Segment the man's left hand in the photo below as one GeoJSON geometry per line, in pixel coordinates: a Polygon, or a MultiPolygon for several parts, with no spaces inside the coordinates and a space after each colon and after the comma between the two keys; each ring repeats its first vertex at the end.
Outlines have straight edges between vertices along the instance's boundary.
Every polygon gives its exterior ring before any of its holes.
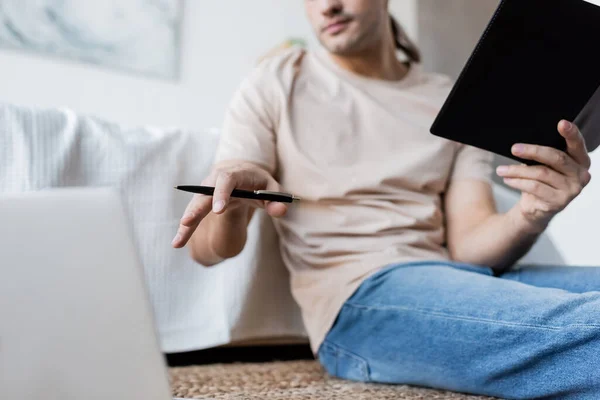
{"type": "Polygon", "coordinates": [[[558,132],[565,138],[567,146],[566,153],[550,147],[522,144],[513,145],[512,153],[519,158],[538,162],[543,165],[530,166],[524,165],[502,166],[498,168],[497,172],[507,185],[522,192],[522,196],[516,207],[517,214],[532,231],[539,232],[543,231],[555,215],[567,207],[591,181],[591,175],[589,171],[591,162],[582,134],[576,125],[564,120],[558,124],[558,132]]]}

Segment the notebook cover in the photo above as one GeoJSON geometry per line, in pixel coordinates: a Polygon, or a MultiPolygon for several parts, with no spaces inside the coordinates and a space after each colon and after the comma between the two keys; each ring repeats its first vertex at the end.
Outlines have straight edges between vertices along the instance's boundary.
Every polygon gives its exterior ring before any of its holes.
{"type": "Polygon", "coordinates": [[[598,53],[600,34],[600,7],[582,0],[503,0],[500,4],[435,120],[430,131],[434,135],[478,147],[531,165],[531,161],[521,160],[510,153],[514,143],[530,143],[566,150],[565,141],[556,130],[560,119],[575,121],[581,128],[589,151],[594,150],[600,142],[600,57],[598,53]]]}

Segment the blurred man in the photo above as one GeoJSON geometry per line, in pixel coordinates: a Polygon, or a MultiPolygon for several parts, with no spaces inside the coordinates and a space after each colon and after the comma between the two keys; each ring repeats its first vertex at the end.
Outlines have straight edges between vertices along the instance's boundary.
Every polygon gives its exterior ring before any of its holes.
{"type": "Polygon", "coordinates": [[[390,16],[387,0],[305,0],[306,11],[324,50],[312,53],[295,48],[265,60],[244,82],[229,107],[214,171],[203,184],[217,186],[214,197],[196,196],[187,209],[173,243],[178,249],[188,244],[193,258],[208,267],[240,253],[246,242],[247,225],[258,206],[273,217],[280,237],[282,254],[291,274],[292,293],[301,307],[313,350],[330,374],[357,381],[418,385],[509,398],[600,398],[600,373],[595,361],[600,346],[600,268],[551,268],[511,270],[511,266],[528,251],[555,215],[565,208],[590,181],[590,159],[578,127],[567,121],[556,121],[568,148],[567,152],[526,144],[515,144],[513,152],[521,158],[539,161],[539,166],[503,166],[496,171],[510,186],[523,192],[520,201],[506,214],[497,214],[491,190],[491,154],[436,137],[427,132],[453,85],[448,78],[421,70],[419,51],[390,16]],[[233,189],[290,191],[304,200],[293,206],[229,198],[233,189]]]}

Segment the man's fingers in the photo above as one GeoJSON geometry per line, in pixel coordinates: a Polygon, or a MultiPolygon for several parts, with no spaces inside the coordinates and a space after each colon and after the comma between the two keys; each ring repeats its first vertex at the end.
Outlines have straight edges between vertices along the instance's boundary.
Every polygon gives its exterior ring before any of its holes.
{"type": "MultiPolygon", "coordinates": [[[[251,190],[262,190],[268,187],[267,177],[253,171],[245,170],[226,170],[217,173],[215,189],[213,196],[213,212],[217,214],[222,214],[230,203],[232,193],[234,189],[251,190]]],[[[244,200],[257,207],[263,207],[263,202],[252,200],[244,200]]]]}
{"type": "Polygon", "coordinates": [[[550,168],[543,166],[511,165],[509,166],[499,166],[496,173],[501,177],[515,179],[524,179],[538,181],[556,189],[563,189],[568,187],[569,183],[566,176],[559,173],[550,168]]]}
{"type": "Polygon", "coordinates": [[[223,213],[231,197],[231,194],[238,184],[235,173],[227,171],[225,172],[220,172],[217,177],[215,187],[215,189],[212,200],[212,211],[217,214],[223,213]]]}
{"type": "Polygon", "coordinates": [[[200,223],[211,211],[211,200],[207,197],[196,195],[187,208],[182,218],[176,235],[172,243],[173,247],[178,248],[184,247],[188,242],[200,223]]]}
{"type": "Polygon", "coordinates": [[[288,210],[288,206],[287,205],[283,203],[273,202],[268,202],[266,205],[266,210],[268,214],[272,217],[279,218],[285,216],[288,210]]]}
{"type": "Polygon", "coordinates": [[[591,160],[582,134],[576,125],[563,119],[558,125],[558,130],[561,135],[565,139],[567,146],[566,152],[561,151],[550,147],[524,144],[517,144],[513,146],[512,153],[519,158],[535,161],[550,167],[556,171],[565,175],[574,176],[580,174],[581,169],[588,170],[591,165],[591,160]]]}
{"type": "Polygon", "coordinates": [[[200,222],[198,219],[202,220],[210,211],[211,201],[209,197],[202,195],[196,194],[193,198],[189,203],[185,211],[181,220],[181,223],[186,226],[191,226],[200,222]]]}
{"type": "Polygon", "coordinates": [[[567,145],[567,152],[578,164],[586,169],[589,169],[591,165],[591,161],[588,152],[584,138],[577,126],[566,120],[562,120],[558,126],[559,133],[565,138],[567,145]]]}
{"type": "Polygon", "coordinates": [[[523,159],[535,161],[547,166],[564,175],[572,175],[577,174],[580,167],[574,159],[570,157],[570,155],[554,148],[543,146],[523,144],[518,144],[513,147],[512,151],[515,156],[523,159]]]}
{"type": "Polygon", "coordinates": [[[533,180],[513,178],[505,178],[504,181],[507,185],[522,192],[530,194],[546,202],[552,203],[555,202],[558,192],[551,187],[541,182],[533,180]]]}
{"type": "MultiPolygon", "coordinates": [[[[265,202],[265,210],[271,217],[280,218],[285,216],[288,210],[288,203],[270,202],[265,202]]],[[[269,181],[267,185],[266,190],[277,192],[285,192],[278,182],[273,179],[269,181]]]]}

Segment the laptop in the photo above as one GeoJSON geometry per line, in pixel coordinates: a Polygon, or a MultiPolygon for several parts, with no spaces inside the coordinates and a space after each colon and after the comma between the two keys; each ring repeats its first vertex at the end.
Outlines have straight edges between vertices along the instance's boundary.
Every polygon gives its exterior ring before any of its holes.
{"type": "Polygon", "coordinates": [[[118,192],[112,189],[61,189],[12,195],[0,194],[0,399],[63,400],[69,399],[102,400],[171,400],[166,363],[160,350],[151,308],[140,264],[131,238],[129,225],[118,192]]]}

